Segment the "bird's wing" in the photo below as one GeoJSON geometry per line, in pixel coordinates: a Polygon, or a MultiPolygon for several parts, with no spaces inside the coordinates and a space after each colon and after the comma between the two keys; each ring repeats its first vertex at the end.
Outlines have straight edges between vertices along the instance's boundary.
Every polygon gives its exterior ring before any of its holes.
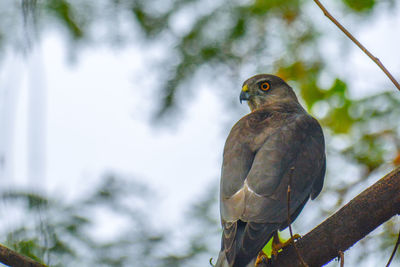
{"type": "Polygon", "coordinates": [[[244,212],[242,219],[253,222],[264,223],[281,223],[287,220],[287,193],[289,182],[291,187],[290,204],[290,214],[293,214],[302,203],[311,195],[315,198],[321,191],[325,172],[325,150],[323,134],[318,122],[313,118],[306,114],[301,114],[293,117],[267,138],[261,148],[257,151],[251,168],[246,178],[246,184],[250,191],[245,202],[244,212]]]}
{"type": "Polygon", "coordinates": [[[287,221],[287,189],[290,181],[291,190],[290,213],[293,221],[299,213],[310,196],[316,197],[321,189],[325,170],[325,155],[324,140],[321,128],[316,120],[304,113],[281,117],[268,116],[257,124],[257,129],[248,126],[250,117],[244,117],[232,130],[225,147],[221,184],[221,217],[224,227],[223,244],[228,260],[254,257],[270,238],[273,232],[285,225],[287,221]],[[244,226],[240,222],[245,222],[244,226]]]}

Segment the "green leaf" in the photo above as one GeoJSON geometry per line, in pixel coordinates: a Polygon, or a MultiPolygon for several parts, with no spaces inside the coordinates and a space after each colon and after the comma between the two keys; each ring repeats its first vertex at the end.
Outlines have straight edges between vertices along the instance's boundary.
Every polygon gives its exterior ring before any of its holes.
{"type": "Polygon", "coordinates": [[[47,2],[47,9],[57,17],[67,28],[75,40],[76,39],[80,39],[84,37],[85,33],[83,30],[83,24],[79,23],[77,20],[77,15],[75,11],[73,6],[70,5],[67,1],[61,0],[53,0],[47,2]]]}
{"type": "Polygon", "coordinates": [[[359,12],[366,12],[371,11],[374,7],[376,3],[376,1],[374,0],[342,0],[346,6],[354,11],[359,12]]]}
{"type": "Polygon", "coordinates": [[[39,245],[38,244],[37,239],[33,239],[31,240],[24,240],[17,242],[13,243],[8,241],[7,243],[17,252],[30,258],[40,263],[44,262],[36,255],[40,254],[44,254],[43,253],[44,248],[39,245]]]}

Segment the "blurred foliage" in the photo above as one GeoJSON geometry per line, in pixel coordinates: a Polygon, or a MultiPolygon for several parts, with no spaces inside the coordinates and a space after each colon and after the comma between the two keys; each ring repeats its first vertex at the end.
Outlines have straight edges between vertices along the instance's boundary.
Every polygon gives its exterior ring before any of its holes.
{"type": "MultiPolygon", "coordinates": [[[[20,221],[13,223],[6,229],[1,229],[6,236],[6,245],[22,254],[40,262],[44,262],[50,266],[179,266],[196,266],[192,261],[201,254],[210,255],[209,244],[209,236],[215,236],[218,231],[217,222],[217,215],[212,213],[217,202],[216,195],[216,190],[209,190],[206,195],[191,207],[186,224],[190,225],[186,250],[178,254],[165,252],[171,241],[168,229],[157,230],[149,219],[150,205],[156,205],[159,200],[154,198],[154,194],[144,186],[134,181],[114,175],[108,175],[103,179],[103,183],[81,198],[68,203],[62,199],[47,197],[37,193],[27,193],[23,191],[7,191],[0,193],[3,207],[2,213],[10,215],[20,212],[24,213],[20,221]],[[107,239],[96,235],[102,230],[102,223],[108,229],[113,228],[117,232],[107,239]]],[[[9,223],[16,219],[9,215],[9,223]]],[[[186,229],[184,225],[181,230],[186,229]]]]}
{"type": "Polygon", "coordinates": [[[344,0],[344,4],[345,3],[347,7],[357,12],[360,12],[371,11],[376,3],[376,1],[374,0],[344,0]]]}
{"type": "Polygon", "coordinates": [[[167,267],[172,266],[182,267],[189,266],[204,266],[208,264],[204,260],[215,256],[216,251],[219,249],[220,239],[219,230],[219,214],[216,213],[218,200],[216,187],[214,185],[207,190],[206,190],[205,194],[198,199],[193,203],[189,207],[185,217],[186,219],[183,226],[178,226],[180,232],[188,232],[184,239],[180,241],[184,243],[184,248],[179,252],[174,251],[168,255],[164,256],[159,266],[163,266],[167,267]]]}
{"type": "MultiPolygon", "coordinates": [[[[331,23],[318,21],[311,13],[320,12],[311,1],[297,0],[280,1],[276,0],[215,0],[151,0],[23,0],[0,2],[0,52],[7,46],[18,49],[29,49],[30,38],[37,39],[47,30],[59,26],[63,29],[72,46],[101,44],[124,45],[141,43],[144,50],[157,45],[165,53],[160,63],[151,66],[159,85],[158,109],[156,113],[157,119],[171,119],[177,110],[183,110],[182,105],[188,105],[189,96],[201,85],[206,86],[225,98],[227,105],[237,99],[237,90],[233,91],[249,73],[267,72],[276,74],[292,84],[306,106],[322,123],[327,137],[327,148],[330,159],[341,158],[349,166],[358,170],[347,175],[337,169],[345,170],[336,163],[328,164],[328,175],[324,193],[320,196],[322,216],[326,216],[345,202],[355,189],[362,187],[400,163],[400,101],[399,94],[388,86],[389,92],[379,92],[374,95],[363,97],[350,97],[350,77],[339,77],[330,66],[334,63],[327,60],[322,42],[322,36],[325,30],[321,25],[331,23]]],[[[141,259],[149,256],[154,247],[164,242],[165,235],[151,235],[146,224],[141,221],[135,210],[127,210],[119,203],[117,195],[107,188],[72,205],[20,192],[6,196],[10,200],[25,199],[28,211],[34,212],[39,207],[48,222],[42,236],[46,237],[47,244],[36,243],[40,224],[26,230],[24,225],[10,233],[8,240],[15,240],[14,245],[29,254],[39,255],[55,265],[83,258],[76,246],[93,252],[87,261],[118,266],[135,259],[141,259]],[[102,245],[83,232],[94,223],[88,215],[96,204],[123,214],[136,214],[129,218],[129,223],[139,227],[132,227],[118,239],[102,245]],[[21,239],[25,244],[18,244],[21,231],[28,241],[21,239]]],[[[186,249],[181,252],[161,257],[151,266],[179,266],[207,252],[211,243],[205,240],[215,227],[215,215],[209,219],[206,214],[216,199],[211,198],[195,208],[200,214],[188,216],[205,231],[211,231],[204,235],[193,232],[186,249]]],[[[376,10],[394,6],[396,2],[392,0],[344,0],[334,2],[336,6],[345,10],[347,18],[355,17],[369,21],[376,10]]],[[[393,227],[389,227],[385,224],[388,234],[371,236],[379,248],[387,250],[395,241],[393,227]]],[[[359,250],[376,258],[376,248],[359,250]]],[[[133,195],[124,188],[116,187],[127,197],[133,195]]],[[[339,58],[345,55],[335,55],[339,58]]]]}
{"type": "Polygon", "coordinates": [[[83,198],[67,203],[61,199],[46,197],[37,193],[27,193],[23,191],[7,191],[0,194],[4,208],[2,212],[12,214],[24,213],[22,220],[12,224],[6,231],[3,227],[3,234],[6,234],[6,244],[17,251],[36,260],[40,259],[50,266],[126,266],[135,261],[141,266],[154,266],[156,259],[152,260],[149,256],[152,252],[163,241],[165,236],[151,228],[151,224],[147,220],[148,215],[146,210],[141,207],[146,199],[150,205],[153,201],[150,197],[150,192],[143,186],[134,182],[128,182],[109,174],[101,185],[86,194],[83,198]],[[118,227],[118,233],[108,240],[98,236],[95,230],[101,231],[102,224],[110,221],[121,224],[113,227],[118,227]]]}

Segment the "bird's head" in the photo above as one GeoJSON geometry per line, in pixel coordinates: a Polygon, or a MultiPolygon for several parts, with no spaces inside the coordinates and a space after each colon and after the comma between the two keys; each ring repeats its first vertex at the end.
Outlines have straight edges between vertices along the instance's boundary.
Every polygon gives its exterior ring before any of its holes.
{"type": "Polygon", "coordinates": [[[240,96],[240,104],[243,101],[247,101],[251,111],[255,110],[267,105],[272,105],[275,103],[279,103],[287,101],[294,101],[298,102],[297,98],[291,87],[284,81],[280,78],[276,76],[268,74],[258,74],[248,79],[243,83],[242,90],[240,96]]]}

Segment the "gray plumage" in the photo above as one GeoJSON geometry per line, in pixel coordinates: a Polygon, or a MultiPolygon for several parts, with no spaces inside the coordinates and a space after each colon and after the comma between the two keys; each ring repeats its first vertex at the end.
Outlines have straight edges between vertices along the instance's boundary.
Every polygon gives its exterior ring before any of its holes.
{"type": "Polygon", "coordinates": [[[222,174],[220,188],[220,199],[221,221],[223,228],[221,251],[216,266],[221,267],[244,267],[249,264],[254,266],[253,260],[277,230],[282,230],[287,227],[287,190],[290,179],[291,185],[290,218],[294,221],[310,197],[314,199],[321,192],[325,171],[325,151],[323,134],[319,123],[304,110],[299,103],[296,96],[291,87],[278,77],[266,74],[262,74],[252,77],[244,82],[240,100],[247,100],[252,112],[239,120],[233,127],[226,141],[223,156],[222,174]]]}

